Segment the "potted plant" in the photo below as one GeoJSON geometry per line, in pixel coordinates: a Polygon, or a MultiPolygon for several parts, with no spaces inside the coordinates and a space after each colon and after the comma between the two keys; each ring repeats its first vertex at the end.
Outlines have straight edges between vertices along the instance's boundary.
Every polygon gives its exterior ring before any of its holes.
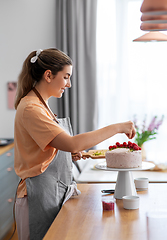
{"type": "Polygon", "coordinates": [[[164,116],[163,114],[160,120],[159,121],[157,116],[155,116],[153,118],[147,128],[146,123],[146,115],[142,123],[142,125],[138,125],[137,120],[136,114],[133,121],[135,126],[136,132],[135,141],[142,149],[142,159],[145,160],[146,158],[146,156],[143,144],[146,142],[150,140],[156,139],[156,136],[158,133],[159,126],[163,123],[164,116]]]}

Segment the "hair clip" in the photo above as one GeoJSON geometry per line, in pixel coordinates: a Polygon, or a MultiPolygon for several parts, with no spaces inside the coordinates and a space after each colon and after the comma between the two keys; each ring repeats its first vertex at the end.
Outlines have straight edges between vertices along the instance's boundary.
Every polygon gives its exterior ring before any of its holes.
{"type": "Polygon", "coordinates": [[[31,63],[35,63],[38,58],[38,57],[43,50],[42,49],[38,49],[36,52],[36,56],[32,57],[30,61],[31,63]]]}

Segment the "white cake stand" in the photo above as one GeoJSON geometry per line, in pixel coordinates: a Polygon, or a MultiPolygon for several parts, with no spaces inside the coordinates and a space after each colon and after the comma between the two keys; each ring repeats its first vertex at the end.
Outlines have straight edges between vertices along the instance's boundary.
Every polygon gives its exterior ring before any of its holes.
{"type": "Polygon", "coordinates": [[[137,168],[122,169],[120,168],[108,168],[106,164],[106,162],[100,163],[95,166],[97,169],[109,171],[118,171],[118,173],[115,190],[114,197],[117,199],[122,199],[123,196],[133,195],[137,195],[137,194],[136,190],[132,173],[132,171],[147,170],[152,168],[156,165],[154,163],[146,162],[143,161],[141,167],[137,168]]]}

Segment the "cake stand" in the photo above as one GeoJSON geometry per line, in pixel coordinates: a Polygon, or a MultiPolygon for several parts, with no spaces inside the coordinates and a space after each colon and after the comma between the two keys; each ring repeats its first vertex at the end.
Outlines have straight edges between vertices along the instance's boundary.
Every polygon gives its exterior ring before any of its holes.
{"type": "Polygon", "coordinates": [[[133,195],[137,195],[137,194],[133,177],[132,172],[133,171],[147,170],[152,168],[156,165],[154,163],[146,162],[143,161],[141,167],[135,168],[124,169],[118,168],[108,168],[105,162],[97,164],[95,167],[100,170],[113,171],[118,171],[117,179],[116,184],[114,196],[117,199],[122,199],[123,196],[133,195]]]}

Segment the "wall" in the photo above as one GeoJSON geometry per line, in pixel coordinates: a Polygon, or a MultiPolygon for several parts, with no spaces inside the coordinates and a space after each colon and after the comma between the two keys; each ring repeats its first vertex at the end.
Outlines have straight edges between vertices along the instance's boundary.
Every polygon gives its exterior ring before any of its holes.
{"type": "Polygon", "coordinates": [[[55,47],[55,0],[13,0],[1,0],[0,3],[0,138],[13,138],[14,134],[14,124],[15,110],[8,109],[7,102],[7,82],[12,81],[16,81],[21,69],[23,62],[29,53],[34,50],[41,48],[42,49],[53,47],[55,47]]]}

